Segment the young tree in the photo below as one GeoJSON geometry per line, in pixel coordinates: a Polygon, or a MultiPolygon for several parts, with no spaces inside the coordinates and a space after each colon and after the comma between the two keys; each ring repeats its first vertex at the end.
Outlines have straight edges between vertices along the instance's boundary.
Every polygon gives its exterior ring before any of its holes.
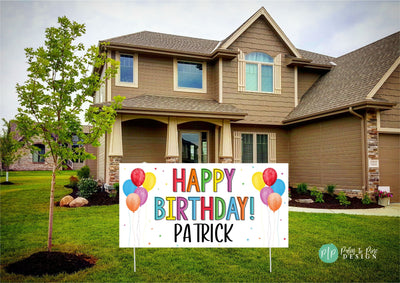
{"type": "Polygon", "coordinates": [[[56,181],[56,172],[60,170],[67,160],[94,158],[91,154],[87,153],[83,146],[77,149],[71,147],[72,137],[76,136],[82,145],[91,144],[98,147],[100,137],[110,130],[115,120],[117,108],[121,106],[123,97],[115,97],[113,103],[100,109],[96,107],[91,107],[87,110],[83,110],[83,103],[92,102],[93,95],[105,81],[116,74],[117,62],[107,57],[103,47],[92,46],[86,50],[83,44],[74,42],[79,37],[85,33],[85,25],[72,22],[66,16],[58,18],[59,27],[51,27],[46,29],[44,46],[35,49],[31,48],[25,49],[28,66],[28,78],[23,85],[16,85],[20,107],[17,117],[18,129],[27,141],[31,141],[32,137],[38,136],[49,150],[44,157],[50,156],[53,164],[50,195],[48,241],[48,251],[51,251],[52,241],[53,214],[54,202],[54,192],[56,181]],[[85,122],[91,127],[89,133],[84,134],[79,115],[83,111],[85,115],[85,122]],[[107,64],[112,67],[105,70],[105,75],[100,77],[99,72],[93,71],[101,68],[107,64]]]}
{"type": "Polygon", "coordinates": [[[2,133],[0,137],[0,155],[2,166],[6,171],[6,182],[9,182],[8,175],[8,171],[10,166],[21,157],[21,154],[17,151],[23,146],[23,142],[19,141],[15,132],[12,128],[12,121],[8,121],[3,118],[4,128],[2,129],[2,133]]]}

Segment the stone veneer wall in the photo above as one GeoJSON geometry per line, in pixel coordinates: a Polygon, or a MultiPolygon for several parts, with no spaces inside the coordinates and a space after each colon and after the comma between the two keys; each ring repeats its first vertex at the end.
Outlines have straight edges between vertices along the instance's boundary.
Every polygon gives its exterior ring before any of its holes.
{"type": "Polygon", "coordinates": [[[376,111],[367,111],[366,116],[367,143],[366,146],[367,148],[367,152],[368,184],[367,192],[371,195],[378,189],[379,183],[379,157],[378,153],[379,143],[379,137],[377,129],[377,116],[376,111]]]}
{"type": "Polygon", "coordinates": [[[110,179],[109,184],[112,185],[115,183],[119,182],[119,165],[122,158],[123,157],[117,156],[110,156],[109,159],[109,173],[110,179]]]}
{"type": "MultiPolygon", "coordinates": [[[[49,157],[46,158],[44,163],[36,163],[32,162],[32,154],[30,150],[25,148],[26,149],[22,149],[23,154],[21,158],[12,165],[10,166],[10,170],[21,171],[39,171],[52,170],[53,168],[53,164],[52,159],[53,158],[49,157]]],[[[46,153],[48,152],[48,148],[46,146],[45,149],[46,153]]]]}

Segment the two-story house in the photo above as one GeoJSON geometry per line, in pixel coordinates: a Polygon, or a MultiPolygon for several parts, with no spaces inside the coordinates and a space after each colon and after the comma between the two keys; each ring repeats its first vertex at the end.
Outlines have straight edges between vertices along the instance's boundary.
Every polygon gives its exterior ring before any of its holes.
{"type": "MultiPolygon", "coordinates": [[[[217,41],[144,31],[105,40],[108,55],[121,63],[116,77],[107,81],[105,86],[96,93],[94,101],[96,105],[107,103],[116,95],[126,96],[112,130],[102,140],[102,144],[98,151],[96,174],[110,184],[118,181],[118,166],[120,162],[180,162],[187,163],[240,162],[245,163],[268,162],[289,163],[291,186],[303,182],[320,187],[333,184],[350,193],[361,195],[365,192],[372,192],[380,185],[390,185],[399,202],[400,110],[399,59],[400,34],[397,33],[343,56],[336,58],[297,49],[263,7],[224,40],[217,41]]],[[[100,73],[110,66],[104,66],[100,73]]]]}

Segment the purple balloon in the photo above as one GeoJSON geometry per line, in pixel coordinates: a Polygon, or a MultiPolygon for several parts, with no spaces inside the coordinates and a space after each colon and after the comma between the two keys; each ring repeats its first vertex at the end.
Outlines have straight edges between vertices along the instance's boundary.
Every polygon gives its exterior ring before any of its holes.
{"type": "Polygon", "coordinates": [[[140,199],[140,205],[142,206],[147,200],[148,196],[148,192],[145,188],[141,187],[137,187],[135,191],[133,192],[139,195],[140,199]]]}
{"type": "Polygon", "coordinates": [[[260,192],[260,197],[263,203],[268,206],[268,198],[270,194],[274,192],[272,188],[268,186],[264,187],[260,192]]]}

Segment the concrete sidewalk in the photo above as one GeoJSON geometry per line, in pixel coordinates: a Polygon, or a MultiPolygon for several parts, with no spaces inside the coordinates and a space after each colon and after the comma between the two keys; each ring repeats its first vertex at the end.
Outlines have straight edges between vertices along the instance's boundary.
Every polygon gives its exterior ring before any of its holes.
{"type": "Polygon", "coordinates": [[[391,203],[389,206],[381,208],[363,209],[319,209],[311,208],[295,207],[289,206],[289,211],[299,212],[314,213],[326,213],[347,214],[362,215],[385,216],[389,216],[400,217],[400,203],[391,203]]]}

